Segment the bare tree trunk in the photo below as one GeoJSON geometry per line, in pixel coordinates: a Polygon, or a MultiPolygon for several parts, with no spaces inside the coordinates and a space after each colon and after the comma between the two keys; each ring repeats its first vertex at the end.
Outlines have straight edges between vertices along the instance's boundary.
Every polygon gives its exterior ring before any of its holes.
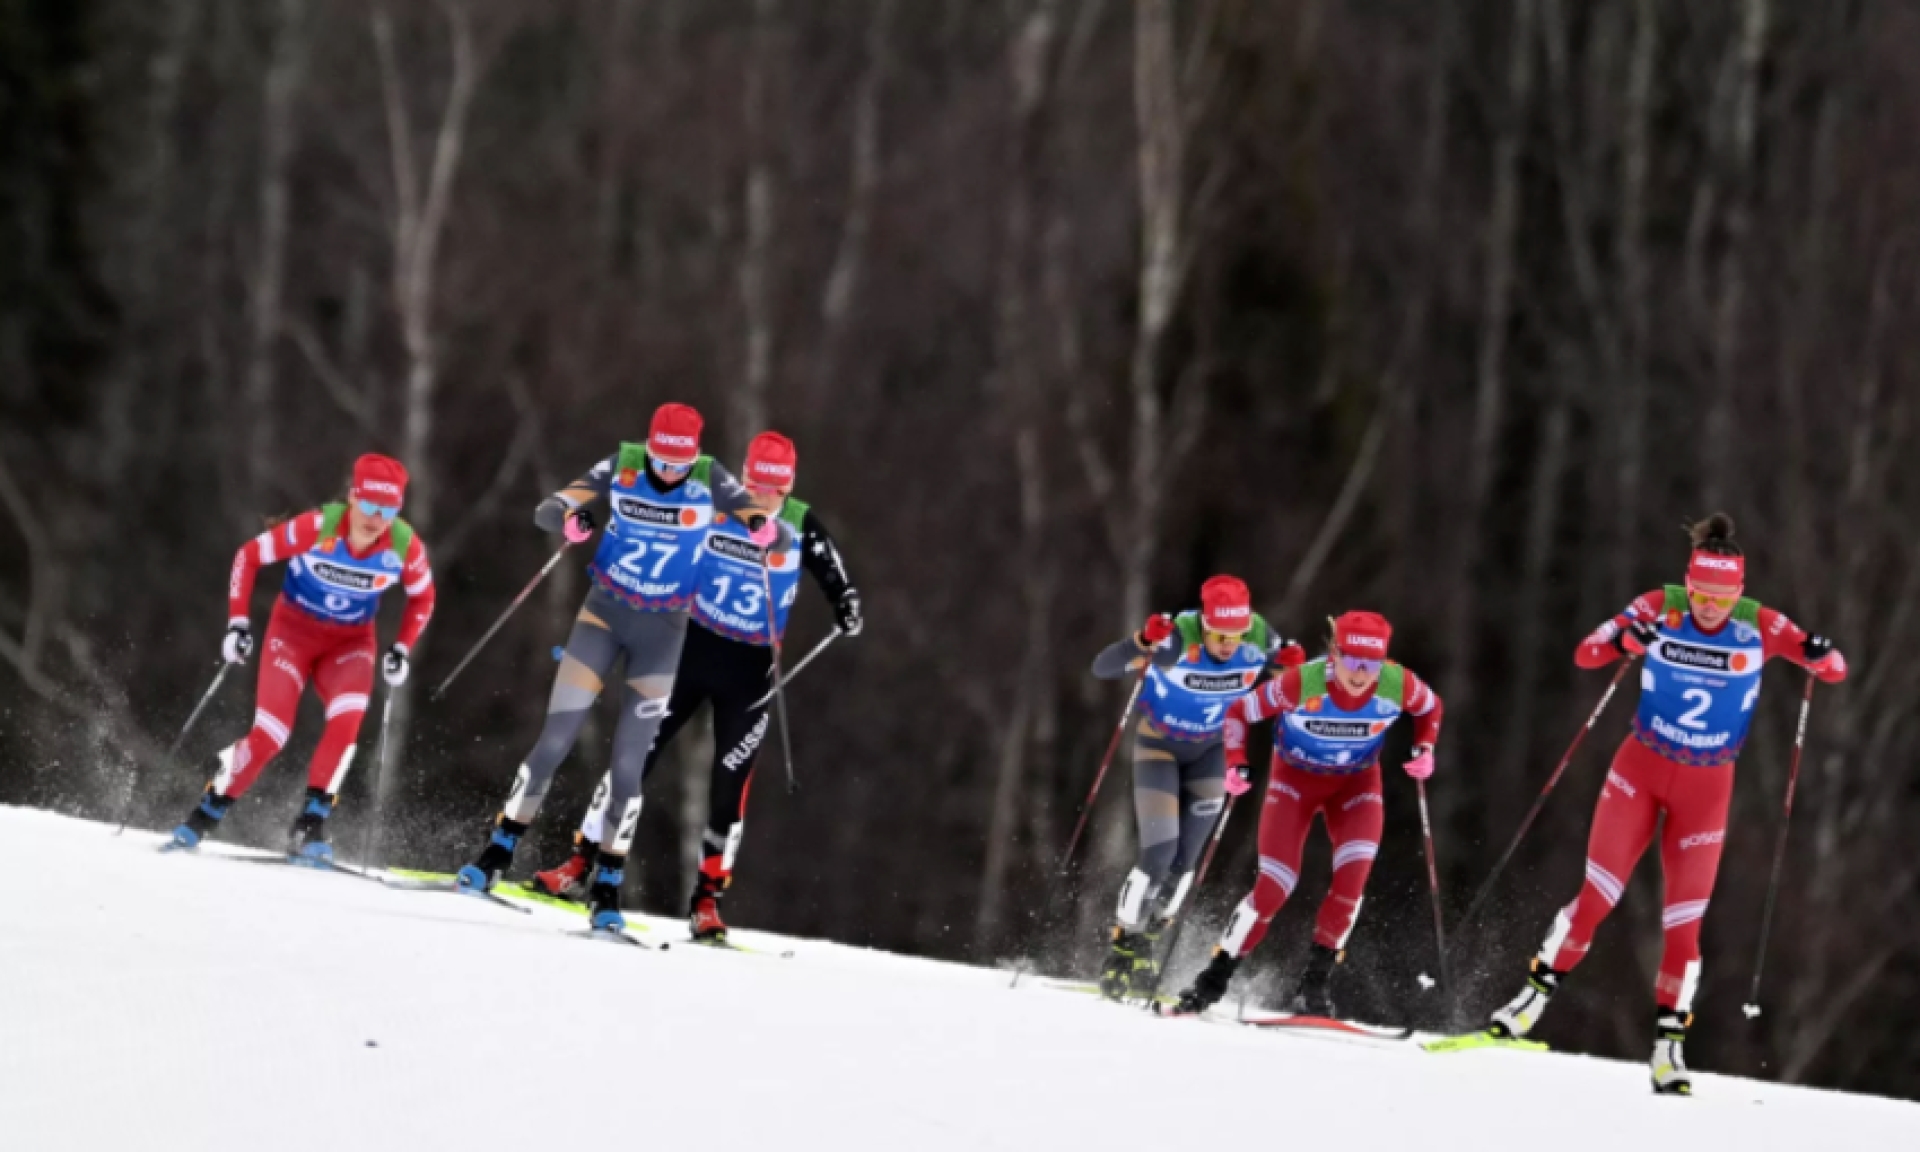
{"type": "Polygon", "coordinates": [[[1635,31],[1630,61],[1622,129],[1620,221],[1616,239],[1616,256],[1621,276],[1621,312],[1626,342],[1622,375],[1616,382],[1617,400],[1611,404],[1617,441],[1615,447],[1615,512],[1610,571],[1615,596],[1630,596],[1637,573],[1646,454],[1647,390],[1646,369],[1650,329],[1652,284],[1646,246],[1647,189],[1650,166],[1651,108],[1659,32],[1659,13],[1655,0],[1634,0],[1635,31]]]}
{"type": "Polygon", "coordinates": [[[1478,639],[1479,583],[1477,576],[1486,526],[1485,517],[1499,455],[1499,435],[1505,408],[1507,347],[1514,273],[1514,253],[1520,213],[1520,162],[1534,78],[1536,0],[1513,0],[1508,52],[1505,99],[1495,144],[1491,179],[1492,195],[1485,235],[1485,259],[1476,366],[1476,389],[1465,498],[1460,526],[1461,558],[1455,572],[1447,615],[1448,705],[1463,715],[1470,713],[1478,639]]]}
{"type": "MultiPolygon", "coordinates": [[[[277,473],[274,404],[276,385],[276,351],[281,331],[290,207],[289,167],[296,142],[294,107],[302,83],[307,52],[306,0],[280,0],[272,57],[265,76],[262,130],[262,165],[259,188],[259,248],[249,290],[250,332],[243,407],[247,422],[246,438],[249,511],[258,515],[270,511],[277,473]]],[[[258,530],[258,521],[244,525],[243,530],[258,530]]]]}
{"type": "Polygon", "coordinates": [[[996,378],[990,384],[1013,444],[1020,493],[1023,627],[1022,658],[1014,681],[1015,699],[999,738],[999,752],[975,924],[975,948],[984,954],[994,946],[1002,929],[1007,879],[1015,860],[1022,805],[1033,801],[1025,782],[1032,724],[1036,721],[1036,692],[1050,682],[1047,633],[1051,597],[1045,484],[1038,425],[1042,410],[1038,358],[1030,322],[1037,167],[1058,17],[1059,0],[1037,0],[1022,20],[1007,53],[1013,98],[1010,152],[997,276],[996,378]]]}
{"type": "Polygon", "coordinates": [[[775,195],[768,124],[770,75],[777,27],[776,0],[755,0],[752,36],[746,76],[745,115],[749,155],[744,195],[744,240],[738,277],[746,339],[744,363],[740,384],[733,394],[731,437],[743,452],[748,439],[767,426],[774,348],[772,305],[770,297],[775,195]]]}
{"type": "MultiPolygon", "coordinates": [[[[408,98],[396,56],[391,18],[384,6],[375,9],[372,21],[386,115],[393,184],[393,298],[407,356],[402,431],[402,457],[410,473],[408,519],[427,536],[434,527],[438,489],[433,457],[439,366],[435,320],[437,256],[463,154],[468,117],[481,72],[468,10],[455,0],[441,4],[448,22],[452,56],[452,71],[423,188],[415,153],[408,98]]],[[[381,774],[375,812],[389,811],[393,794],[399,786],[412,716],[411,684],[393,690],[392,730],[387,736],[389,768],[381,774]]]]}
{"type": "Polygon", "coordinates": [[[1521,583],[1514,620],[1512,694],[1500,753],[1502,761],[1496,778],[1503,781],[1522,780],[1533,744],[1545,644],[1542,633],[1553,551],[1559,529],[1562,483],[1568,452],[1572,415],[1568,384],[1563,381],[1551,385],[1552,393],[1527,490],[1530,502],[1522,554],[1521,583]]]}
{"type": "Polygon", "coordinates": [[[896,0],[877,0],[868,28],[866,50],[867,61],[855,97],[848,198],[834,257],[819,304],[821,329],[808,408],[811,415],[825,410],[840,361],[840,355],[864,268],[881,173],[881,99],[891,66],[890,38],[896,0]]]}
{"type": "Polygon", "coordinates": [[[1765,51],[1769,13],[1767,0],[1743,0],[1741,26],[1735,48],[1738,58],[1735,102],[1727,157],[1729,203],[1718,279],[1720,289],[1714,322],[1712,391],[1705,419],[1702,446],[1704,457],[1702,493],[1703,509],[1719,508],[1734,485],[1734,411],[1740,351],[1740,329],[1746,294],[1745,248],[1755,194],[1751,172],[1757,127],[1759,71],[1765,51]]]}

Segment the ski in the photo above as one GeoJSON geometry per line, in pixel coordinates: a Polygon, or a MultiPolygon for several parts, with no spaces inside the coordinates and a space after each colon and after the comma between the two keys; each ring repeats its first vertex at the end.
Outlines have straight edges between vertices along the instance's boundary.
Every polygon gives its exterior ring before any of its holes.
{"type": "Polygon", "coordinates": [[[1242,1025],[1259,1028],[1290,1028],[1325,1032],[1333,1034],[1391,1042],[1405,1041],[1413,1036],[1413,1028],[1373,1025],[1319,1016],[1283,1014],[1274,1016],[1250,1018],[1236,1021],[1242,1025]]]}
{"type": "MultiPolygon", "coordinates": [[[[505,899],[537,905],[583,917],[587,916],[589,910],[584,903],[550,895],[520,881],[500,881],[493,892],[505,899]]],[[[454,882],[452,874],[393,868],[388,870],[391,875],[417,881],[454,882]]],[[[647,924],[632,924],[628,930],[643,932],[651,930],[647,924]]]]}
{"type": "Polygon", "coordinates": [[[1549,1051],[1548,1044],[1535,1040],[1499,1038],[1484,1032],[1442,1037],[1420,1043],[1421,1047],[1428,1052],[1445,1053],[1488,1048],[1503,1048],[1530,1051],[1549,1051]]]}
{"type": "Polygon", "coordinates": [[[738,944],[728,940],[708,938],[690,938],[689,943],[695,946],[718,951],[732,952],[781,959],[791,959],[797,954],[792,950],[776,951],[754,948],[738,944]]]}
{"type": "Polygon", "coordinates": [[[293,867],[315,871],[336,873],[371,882],[379,882],[377,877],[332,861],[297,856],[291,854],[284,856],[228,856],[218,857],[232,862],[293,867]]]}
{"type": "Polygon", "coordinates": [[[1173,1015],[1165,1010],[1178,1002],[1178,996],[1162,992],[1150,1001],[1144,998],[1130,996],[1117,1001],[1104,996],[1096,983],[1046,978],[1037,981],[1041,987],[1057,991],[1089,995],[1115,1003],[1130,1007],[1150,1008],[1157,1013],[1164,1015],[1173,1015]]]}
{"type": "Polygon", "coordinates": [[[532,910],[487,891],[466,889],[451,881],[429,881],[380,877],[380,882],[392,889],[400,891],[439,892],[480,899],[521,914],[532,915],[532,910]]]}
{"type": "MultiPolygon", "coordinates": [[[[602,928],[589,928],[578,930],[570,930],[567,934],[574,937],[626,945],[649,951],[656,950],[656,947],[634,937],[624,931],[602,928]]],[[[662,942],[657,950],[665,951],[670,946],[662,942]]]]}

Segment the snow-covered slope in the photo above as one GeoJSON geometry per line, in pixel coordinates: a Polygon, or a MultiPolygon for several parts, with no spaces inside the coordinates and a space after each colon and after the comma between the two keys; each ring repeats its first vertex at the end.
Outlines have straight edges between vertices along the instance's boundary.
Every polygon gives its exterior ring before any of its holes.
{"type": "MultiPolygon", "coordinates": [[[[1433,1056],[1412,1047],[1385,1050],[1192,1021],[1164,1021],[1075,994],[1032,987],[1010,993],[1004,973],[739,932],[743,942],[796,951],[792,960],[681,947],[655,954],[567,936],[580,921],[558,910],[518,916],[460,896],[395,892],[352,878],[153,851],[158,837],[29,811],[0,808],[0,871],[12,879],[0,901],[0,1149],[224,1150],[741,1149],[1033,1150],[1323,1147],[1411,1150],[1519,1145],[1558,1149],[1920,1148],[1920,1105],[1705,1076],[1691,1101],[1651,1097],[1643,1066],[1500,1050],[1433,1056]]],[[[645,937],[677,940],[684,926],[659,919],[645,937]]]]}

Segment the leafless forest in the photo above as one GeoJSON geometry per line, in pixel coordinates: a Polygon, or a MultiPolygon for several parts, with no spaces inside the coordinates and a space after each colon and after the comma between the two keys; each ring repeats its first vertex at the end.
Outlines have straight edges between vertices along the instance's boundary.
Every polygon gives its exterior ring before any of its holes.
{"type": "MultiPolygon", "coordinates": [[[[1905,0],[812,0],[0,0],[0,799],[109,818],[133,786],[135,821],[172,823],[251,714],[251,674],[230,683],[177,765],[160,756],[216,666],[231,552],[267,518],[333,497],[360,450],[392,451],[414,470],[408,509],[437,565],[441,605],[398,711],[380,807],[382,858],[444,867],[473,849],[534,735],[583,574],[569,561],[441,702],[425,695],[550,553],[530,508],[675,398],[700,405],[723,459],[768,425],[795,437],[804,495],[840,538],[870,613],[867,634],[830,650],[791,692],[798,794],[765,753],[730,914],[737,922],[949,957],[1090,966],[1133,840],[1123,771],[1101,800],[1075,912],[1048,913],[1048,879],[1122,700],[1085,673],[1092,654],[1155,608],[1183,608],[1213,571],[1241,574],[1280,630],[1316,638],[1330,612],[1373,607],[1398,624],[1397,656],[1435,682],[1449,713],[1432,790],[1449,915],[1457,920],[1604,684],[1570,663],[1575,642],[1633,595],[1683,572],[1683,519],[1723,507],[1739,520],[1756,596],[1839,640],[1856,674],[1816,696],[1760,1021],[1741,1019],[1787,770],[1801,674],[1777,666],[1744,762],[1707,947],[1695,1063],[1709,1069],[1920,1096],[1920,795],[1910,750],[1920,735],[1920,587],[1916,404],[1920,399],[1920,6],[1905,0]]],[[[1575,890],[1591,802],[1633,702],[1624,692],[1568,775],[1457,964],[1462,1022],[1510,996],[1555,907],[1575,890]]],[[[1390,777],[1388,836],[1337,993],[1363,1015],[1441,1022],[1417,821],[1410,788],[1390,777]]],[[[1651,1025],[1660,900],[1650,859],[1545,1031],[1554,1044],[1640,1059],[1651,1025]]],[[[691,876],[681,832],[704,809],[705,750],[691,741],[649,787],[643,903],[677,912],[691,876]]],[[[283,833],[319,726],[311,702],[293,744],[229,825],[260,844],[283,833]]],[[[1188,972],[1253,873],[1252,813],[1237,813],[1175,974],[1188,972]]],[[[552,859],[605,762],[606,726],[587,731],[524,858],[552,859]]],[[[1328,862],[1317,833],[1302,886],[1257,962],[1271,983],[1297,967],[1328,862]]],[[[368,825],[375,705],[340,820],[348,845],[368,825]]],[[[831,617],[805,590],[794,644],[822,636],[831,617]]]]}

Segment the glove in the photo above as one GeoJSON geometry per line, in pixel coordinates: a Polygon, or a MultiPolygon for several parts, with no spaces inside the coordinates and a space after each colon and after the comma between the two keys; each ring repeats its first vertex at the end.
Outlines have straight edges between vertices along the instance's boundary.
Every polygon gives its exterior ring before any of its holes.
{"type": "Polygon", "coordinates": [[[1658,630],[1655,624],[1650,621],[1635,619],[1614,636],[1614,644],[1625,656],[1643,656],[1658,637],[1658,630]]]}
{"type": "Polygon", "coordinates": [[[1431,777],[1434,771],[1433,748],[1431,744],[1419,744],[1410,749],[1410,758],[1404,765],[1404,770],[1409,777],[1423,781],[1431,777]]]}
{"type": "Polygon", "coordinates": [[[396,688],[404,684],[408,678],[410,671],[409,651],[406,645],[396,641],[387,651],[383,659],[383,675],[388,685],[396,688]]]}
{"type": "Polygon", "coordinates": [[[1298,642],[1288,641],[1278,650],[1273,659],[1273,663],[1282,668],[1293,668],[1303,666],[1307,661],[1307,655],[1303,647],[1298,642]]]}
{"type": "Polygon", "coordinates": [[[1237,797],[1250,791],[1251,787],[1247,765],[1243,762],[1228,765],[1225,780],[1226,793],[1230,796],[1237,797]]]}
{"type": "Polygon", "coordinates": [[[569,544],[579,544],[588,540],[592,535],[596,527],[596,521],[590,509],[580,508],[568,513],[563,525],[563,533],[569,544]]]}
{"type": "Polygon", "coordinates": [[[1834,683],[1844,680],[1847,672],[1847,665],[1844,657],[1829,638],[1818,635],[1811,635],[1803,642],[1802,649],[1808,668],[1825,682],[1834,683]]]}
{"type": "Polygon", "coordinates": [[[744,522],[749,530],[749,536],[753,543],[764,549],[776,543],[778,539],[778,523],[767,516],[748,517],[744,522]]]}
{"type": "Polygon", "coordinates": [[[222,644],[222,656],[228,664],[243,664],[253,652],[254,643],[249,622],[243,620],[231,623],[222,644]]]}
{"type": "Polygon", "coordinates": [[[1138,645],[1145,650],[1155,647],[1174,632],[1173,620],[1167,615],[1163,613],[1150,616],[1144,623],[1137,638],[1138,645]]]}
{"type": "Polygon", "coordinates": [[[848,588],[834,605],[839,630],[850,638],[859,635],[864,626],[860,597],[856,590],[848,588]]]}

